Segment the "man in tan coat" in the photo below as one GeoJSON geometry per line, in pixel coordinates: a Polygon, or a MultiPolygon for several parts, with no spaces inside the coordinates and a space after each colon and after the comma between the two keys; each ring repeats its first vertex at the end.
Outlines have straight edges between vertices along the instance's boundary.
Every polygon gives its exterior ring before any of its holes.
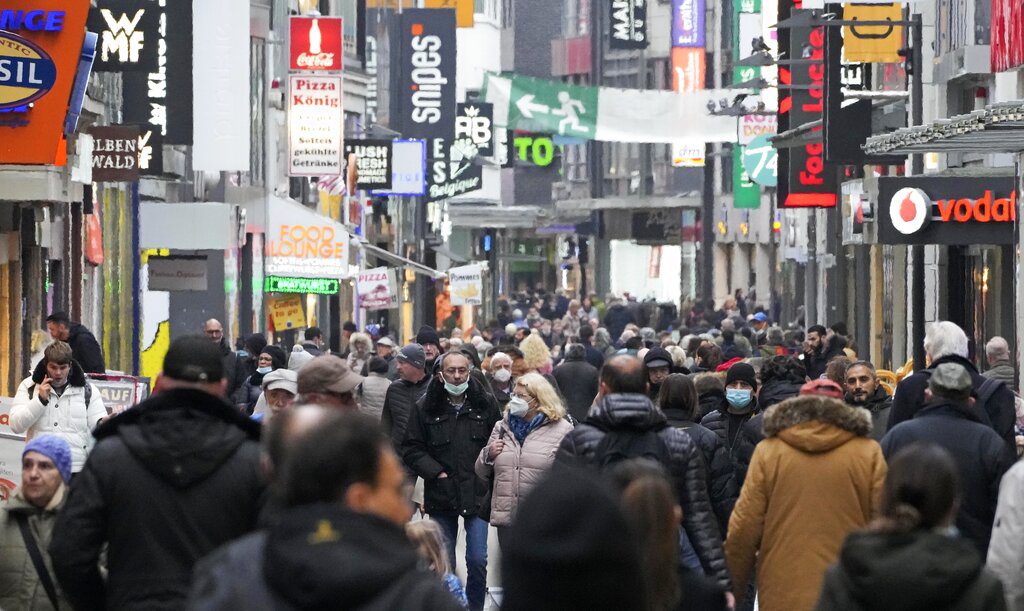
{"type": "Polygon", "coordinates": [[[849,532],[867,525],[878,512],[880,496],[886,474],[886,464],[878,443],[870,438],[872,424],[869,412],[827,397],[803,395],[789,399],[767,410],[764,419],[765,440],[756,446],[743,489],[731,517],[725,549],[737,599],[741,599],[756,568],[759,608],[765,611],[800,611],[814,608],[826,570],[837,558],[842,542],[849,532]]]}

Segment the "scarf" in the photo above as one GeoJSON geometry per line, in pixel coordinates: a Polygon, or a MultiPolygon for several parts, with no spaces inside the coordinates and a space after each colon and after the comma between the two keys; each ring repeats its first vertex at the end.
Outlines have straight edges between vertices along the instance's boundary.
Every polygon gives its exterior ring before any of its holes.
{"type": "Polygon", "coordinates": [[[529,421],[524,420],[522,417],[511,415],[509,417],[508,425],[519,444],[522,446],[528,434],[546,421],[547,417],[542,413],[538,413],[529,421]]]}

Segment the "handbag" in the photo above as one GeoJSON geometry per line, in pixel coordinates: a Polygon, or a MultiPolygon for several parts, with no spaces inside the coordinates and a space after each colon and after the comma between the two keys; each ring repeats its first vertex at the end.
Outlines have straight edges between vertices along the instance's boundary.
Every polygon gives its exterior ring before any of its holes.
{"type": "Polygon", "coordinates": [[[36,541],[30,530],[28,523],[28,517],[22,513],[16,513],[14,517],[17,522],[27,550],[42,585],[54,609],[59,610],[58,600],[54,583],[48,570],[44,562],[36,541]]]}

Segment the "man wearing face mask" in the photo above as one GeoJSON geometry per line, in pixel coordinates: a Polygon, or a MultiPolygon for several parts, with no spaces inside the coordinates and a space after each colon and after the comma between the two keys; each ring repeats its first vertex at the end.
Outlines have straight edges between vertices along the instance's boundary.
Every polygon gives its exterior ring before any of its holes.
{"type": "Polygon", "coordinates": [[[704,417],[700,424],[716,433],[724,443],[735,469],[737,484],[742,486],[754,448],[761,438],[760,433],[747,424],[758,411],[757,395],[758,383],[754,368],[747,363],[739,362],[730,367],[726,375],[726,404],[704,417]]]}
{"type": "Polygon", "coordinates": [[[513,358],[504,352],[497,352],[492,355],[488,365],[489,371],[487,377],[492,395],[494,396],[500,408],[504,408],[509,401],[512,390],[512,370],[513,358]]]}
{"type": "Polygon", "coordinates": [[[470,377],[472,365],[466,355],[459,352],[448,352],[439,359],[439,375],[431,380],[425,394],[410,413],[402,448],[404,463],[424,480],[424,511],[439,523],[447,535],[451,565],[455,566],[455,543],[458,532],[458,521],[461,516],[467,534],[466,563],[468,569],[467,594],[470,609],[479,610],[483,608],[486,589],[488,524],[477,515],[486,505],[490,484],[475,474],[475,461],[500,415],[496,402],[480,382],[470,377]]]}

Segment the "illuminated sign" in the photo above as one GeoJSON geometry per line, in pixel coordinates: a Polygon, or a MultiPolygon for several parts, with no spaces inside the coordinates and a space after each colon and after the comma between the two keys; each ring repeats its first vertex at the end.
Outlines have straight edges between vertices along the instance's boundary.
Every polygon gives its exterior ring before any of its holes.
{"type": "Polygon", "coordinates": [[[312,278],[299,278],[271,276],[265,278],[264,291],[272,293],[289,293],[333,295],[338,293],[340,289],[340,281],[336,279],[312,278]]]}
{"type": "Polygon", "coordinates": [[[290,21],[290,70],[297,71],[337,72],[342,71],[342,41],[342,19],[330,17],[311,17],[291,16],[290,21]]]}
{"type": "Polygon", "coordinates": [[[41,47],[24,38],[8,32],[0,32],[0,110],[16,108],[31,103],[45,95],[52,89],[56,81],[57,71],[54,61],[41,47]]]}
{"type": "Polygon", "coordinates": [[[908,178],[884,177],[879,179],[879,199],[882,209],[878,217],[878,242],[886,244],[1014,244],[1013,232],[1018,200],[1014,180],[1010,177],[988,177],[982,178],[948,177],[908,178]]]}
{"type": "Polygon", "coordinates": [[[348,276],[350,255],[349,246],[349,234],[342,225],[294,202],[273,198],[270,203],[268,214],[264,264],[265,276],[277,276],[295,278],[344,278],[348,276]]]}
{"type": "Polygon", "coordinates": [[[399,27],[396,38],[397,48],[392,60],[393,70],[398,69],[400,87],[391,94],[395,107],[392,118],[404,136],[418,139],[447,138],[452,136],[456,111],[456,17],[453,9],[409,9],[395,16],[399,27]]]}
{"type": "Polygon", "coordinates": [[[554,160],[555,156],[555,146],[552,139],[546,136],[516,136],[513,141],[516,152],[517,159],[531,163],[536,166],[545,167],[550,166],[554,160]]]}
{"type": "Polygon", "coordinates": [[[96,9],[91,10],[87,24],[90,31],[98,32],[100,37],[95,69],[100,72],[125,72],[130,71],[149,72],[159,70],[160,7],[155,3],[145,0],[100,0],[96,9]]]}
{"type": "Polygon", "coordinates": [[[30,31],[46,31],[50,32],[63,30],[66,15],[65,11],[29,10],[0,10],[0,30],[15,31],[22,29],[30,31]]]}
{"type": "Polygon", "coordinates": [[[289,176],[336,176],[341,174],[343,169],[343,132],[342,77],[322,75],[313,76],[291,75],[290,80],[288,121],[289,143],[289,176]]]}

